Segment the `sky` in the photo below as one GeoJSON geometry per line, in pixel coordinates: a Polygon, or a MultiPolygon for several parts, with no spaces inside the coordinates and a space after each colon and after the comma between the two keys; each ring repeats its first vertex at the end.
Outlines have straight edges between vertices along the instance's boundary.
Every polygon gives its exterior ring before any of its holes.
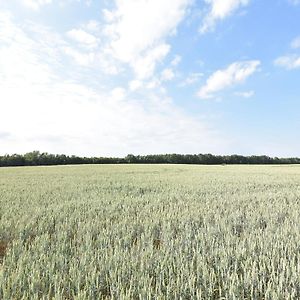
{"type": "Polygon", "coordinates": [[[0,154],[24,153],[35,150],[52,153],[73,154],[83,156],[124,156],[128,154],[193,153],[263,155],[286,157],[300,156],[300,0],[53,0],[0,0],[0,154]]]}

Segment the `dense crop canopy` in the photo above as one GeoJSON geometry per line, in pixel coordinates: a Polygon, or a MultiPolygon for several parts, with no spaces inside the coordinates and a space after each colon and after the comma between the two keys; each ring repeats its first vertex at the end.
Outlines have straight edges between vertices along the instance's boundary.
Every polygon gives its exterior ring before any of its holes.
{"type": "Polygon", "coordinates": [[[88,166],[0,168],[0,299],[300,299],[300,263],[300,166],[200,166],[169,165],[96,165],[88,166]]]}

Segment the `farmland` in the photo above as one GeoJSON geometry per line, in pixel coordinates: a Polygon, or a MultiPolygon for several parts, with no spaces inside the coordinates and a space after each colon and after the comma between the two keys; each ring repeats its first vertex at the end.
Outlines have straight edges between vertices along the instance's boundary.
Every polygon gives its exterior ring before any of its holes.
{"type": "Polygon", "coordinates": [[[86,165],[77,166],[0,168],[0,299],[300,299],[300,165],[272,166],[202,166],[168,165],[86,165]]]}

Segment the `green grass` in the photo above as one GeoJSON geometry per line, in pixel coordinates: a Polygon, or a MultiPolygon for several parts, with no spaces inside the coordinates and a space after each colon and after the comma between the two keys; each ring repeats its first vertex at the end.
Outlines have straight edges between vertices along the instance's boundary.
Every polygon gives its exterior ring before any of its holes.
{"type": "Polygon", "coordinates": [[[252,299],[300,299],[300,166],[195,166],[173,165],[95,165],[83,166],[0,168],[0,299],[252,299]]]}

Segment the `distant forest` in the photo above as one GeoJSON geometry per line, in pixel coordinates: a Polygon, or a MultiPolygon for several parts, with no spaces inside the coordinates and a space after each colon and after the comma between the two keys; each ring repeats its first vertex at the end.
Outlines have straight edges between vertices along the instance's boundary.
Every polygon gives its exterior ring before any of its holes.
{"type": "Polygon", "coordinates": [[[27,166],[50,165],[67,165],[90,164],[190,164],[209,165],[232,164],[300,164],[300,158],[281,158],[264,156],[252,156],[230,155],[221,156],[209,154],[168,154],[146,155],[145,156],[128,154],[125,158],[105,157],[87,157],[69,156],[61,154],[56,154],[42,153],[38,151],[34,151],[23,155],[16,154],[0,156],[0,167],[13,166],[27,166]]]}

